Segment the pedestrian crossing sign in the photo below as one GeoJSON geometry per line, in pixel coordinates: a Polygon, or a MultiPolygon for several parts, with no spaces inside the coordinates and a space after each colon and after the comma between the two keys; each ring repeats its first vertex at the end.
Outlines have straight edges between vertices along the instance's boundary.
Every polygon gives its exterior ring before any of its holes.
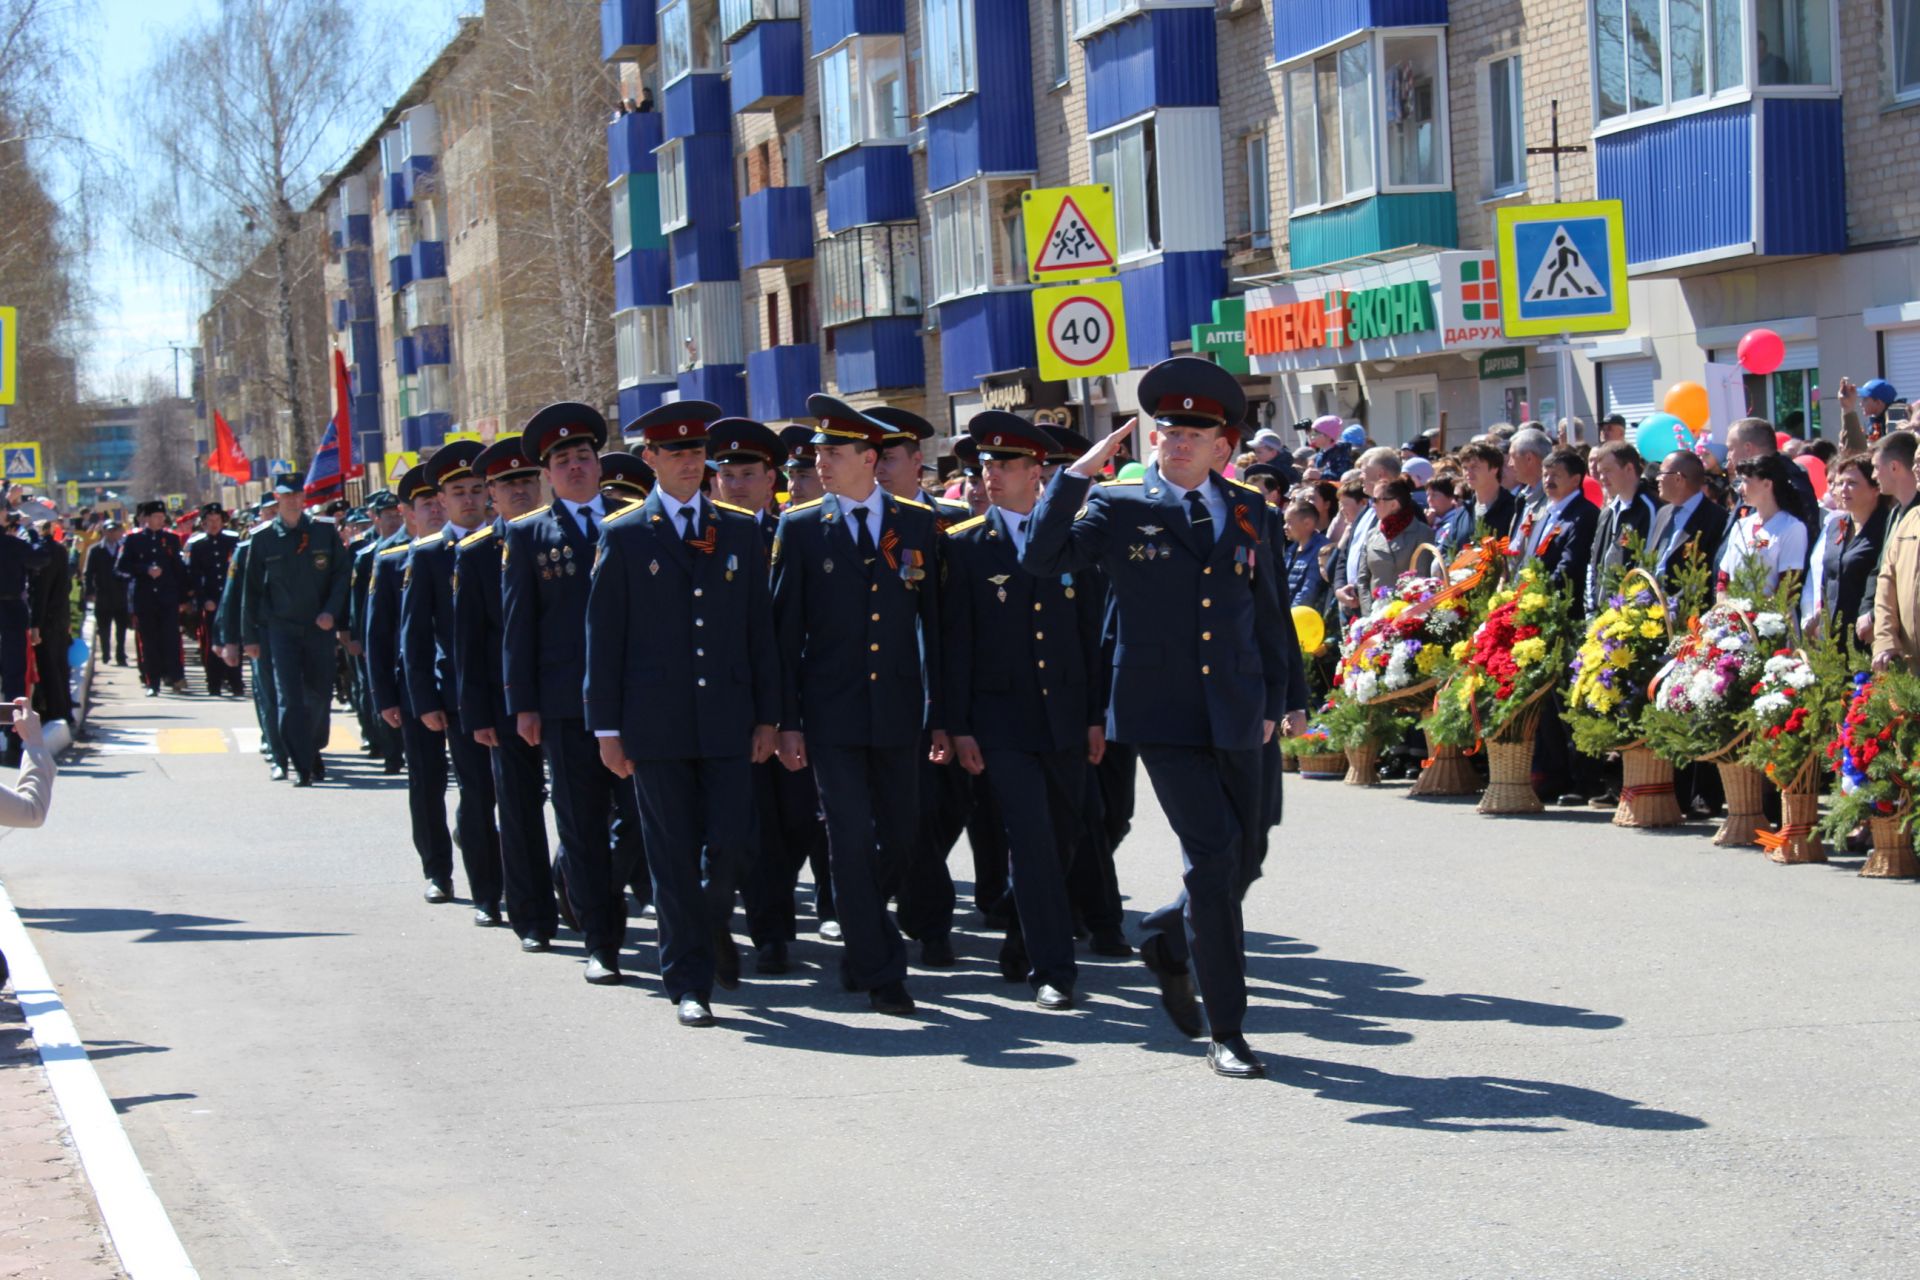
{"type": "Polygon", "coordinates": [[[1623,210],[1618,200],[1503,207],[1496,212],[1496,253],[1501,284],[1504,333],[1511,338],[1623,330],[1630,322],[1623,210]]]}
{"type": "Polygon", "coordinates": [[[0,466],[4,467],[5,478],[7,485],[21,485],[36,486],[44,483],[42,468],[42,451],[39,442],[12,442],[0,447],[0,466]]]}
{"type": "Polygon", "coordinates": [[[1030,283],[1061,282],[1113,274],[1117,260],[1114,203],[1111,188],[1104,184],[1030,190],[1022,193],[1022,210],[1030,283]]]}

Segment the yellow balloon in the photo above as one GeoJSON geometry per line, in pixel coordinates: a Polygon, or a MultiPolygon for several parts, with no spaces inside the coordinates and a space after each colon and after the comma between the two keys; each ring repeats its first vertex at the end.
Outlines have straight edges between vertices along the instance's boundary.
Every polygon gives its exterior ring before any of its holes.
{"type": "Polygon", "coordinates": [[[1678,418],[1697,434],[1705,430],[1710,416],[1708,392],[1699,382],[1681,381],[1673,384],[1665,395],[1663,409],[1678,418]]]}
{"type": "Polygon", "coordinates": [[[1291,614],[1301,650],[1308,654],[1318,653],[1325,639],[1325,624],[1323,615],[1305,604],[1292,607],[1291,614]]]}

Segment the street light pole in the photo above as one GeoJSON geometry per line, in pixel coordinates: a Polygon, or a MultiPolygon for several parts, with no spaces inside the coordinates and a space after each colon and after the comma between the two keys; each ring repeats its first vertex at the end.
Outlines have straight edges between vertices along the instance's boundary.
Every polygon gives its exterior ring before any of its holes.
{"type": "MultiPolygon", "coordinates": [[[[1561,171],[1561,155],[1584,153],[1588,149],[1583,145],[1562,145],[1560,139],[1557,98],[1550,102],[1550,145],[1546,147],[1526,147],[1525,155],[1550,155],[1552,166],[1552,199],[1555,204],[1562,202],[1561,171]]],[[[1570,420],[1571,351],[1569,334],[1561,333],[1555,346],[1558,413],[1560,417],[1570,420]]]]}

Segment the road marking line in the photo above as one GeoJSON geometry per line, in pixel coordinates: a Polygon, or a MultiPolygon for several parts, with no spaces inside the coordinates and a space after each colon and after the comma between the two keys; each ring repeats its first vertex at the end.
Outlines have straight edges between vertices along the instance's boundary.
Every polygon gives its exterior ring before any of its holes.
{"type": "Polygon", "coordinates": [[[92,740],[91,749],[103,755],[147,755],[156,753],[157,731],[146,729],[114,729],[92,740]]]}
{"type": "Polygon", "coordinates": [[[98,1076],[71,1019],[4,886],[0,882],[0,947],[7,955],[16,996],[30,1026],[46,1074],[123,1267],[134,1280],[192,1280],[198,1275],[152,1185],[98,1076]]]}
{"type": "Polygon", "coordinates": [[[263,736],[258,727],[237,727],[230,730],[236,749],[240,754],[249,754],[258,753],[261,748],[263,736]]]}
{"type": "Polygon", "coordinates": [[[167,728],[158,731],[155,744],[158,754],[203,754],[226,753],[229,749],[225,734],[219,728],[167,728]]]}

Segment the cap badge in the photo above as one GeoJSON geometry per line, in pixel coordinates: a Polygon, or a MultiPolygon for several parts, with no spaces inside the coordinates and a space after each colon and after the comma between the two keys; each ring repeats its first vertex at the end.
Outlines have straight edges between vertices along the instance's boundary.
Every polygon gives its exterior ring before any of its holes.
{"type": "Polygon", "coordinates": [[[687,435],[688,429],[687,425],[681,424],[678,429],[678,433],[681,437],[687,435]]]}
{"type": "Polygon", "coordinates": [[[1191,397],[1183,398],[1183,408],[1188,409],[1192,409],[1194,403],[1191,397]]]}
{"type": "Polygon", "coordinates": [[[566,438],[570,433],[570,427],[563,426],[559,430],[557,434],[559,438],[566,438]]]}

